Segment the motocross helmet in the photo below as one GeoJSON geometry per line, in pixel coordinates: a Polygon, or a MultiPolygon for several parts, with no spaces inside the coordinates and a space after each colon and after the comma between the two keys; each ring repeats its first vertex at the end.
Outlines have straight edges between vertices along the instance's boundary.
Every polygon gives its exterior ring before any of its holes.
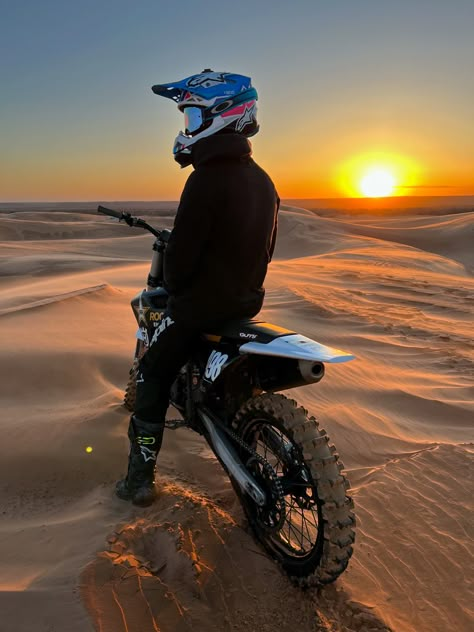
{"type": "Polygon", "coordinates": [[[191,148],[200,139],[222,131],[239,133],[249,137],[257,133],[259,129],[256,117],[258,95],[256,90],[252,87],[250,78],[242,75],[224,72],[215,72],[206,68],[202,73],[191,76],[176,82],[155,85],[151,88],[155,94],[172,99],[185,117],[184,131],[180,131],[175,140],[173,151],[174,158],[183,168],[191,163],[191,148]]]}

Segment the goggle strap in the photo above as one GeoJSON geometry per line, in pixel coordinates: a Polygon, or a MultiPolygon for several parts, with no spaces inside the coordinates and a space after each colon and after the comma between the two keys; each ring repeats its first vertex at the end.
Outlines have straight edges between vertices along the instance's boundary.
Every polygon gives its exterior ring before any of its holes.
{"type": "MultiPolygon", "coordinates": [[[[253,99],[257,100],[258,98],[257,91],[253,88],[244,91],[233,97],[229,97],[226,101],[230,104],[226,108],[221,111],[224,112],[231,108],[244,102],[249,101],[253,99]]],[[[178,107],[182,111],[186,106],[186,102],[181,100],[184,95],[190,91],[188,90],[182,92],[178,107]]],[[[213,109],[207,106],[196,103],[190,103],[188,107],[199,107],[204,110],[213,109]]],[[[218,103],[215,105],[219,105],[218,103]]]]}
{"type": "Polygon", "coordinates": [[[225,112],[245,102],[251,101],[253,99],[257,100],[258,98],[256,90],[252,88],[240,94],[228,99],[227,101],[229,105],[223,109],[211,115],[212,108],[203,109],[203,119],[205,122],[213,119],[215,116],[225,112]]]}

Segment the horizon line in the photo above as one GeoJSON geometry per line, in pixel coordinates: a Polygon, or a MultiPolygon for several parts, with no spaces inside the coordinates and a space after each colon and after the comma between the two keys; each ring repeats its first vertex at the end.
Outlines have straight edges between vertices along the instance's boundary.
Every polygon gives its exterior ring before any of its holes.
{"type": "MultiPolygon", "coordinates": [[[[12,200],[0,201],[0,205],[11,204],[79,204],[110,203],[147,203],[160,202],[179,203],[179,198],[127,199],[114,199],[95,198],[91,199],[70,200],[66,199],[57,200],[51,199],[44,199],[12,200]]],[[[457,198],[474,197],[474,191],[470,193],[447,195],[407,195],[389,196],[371,197],[365,196],[351,197],[347,196],[329,197],[284,197],[280,198],[281,202],[288,200],[328,200],[379,202],[393,200],[401,200],[407,198],[457,198]]]]}

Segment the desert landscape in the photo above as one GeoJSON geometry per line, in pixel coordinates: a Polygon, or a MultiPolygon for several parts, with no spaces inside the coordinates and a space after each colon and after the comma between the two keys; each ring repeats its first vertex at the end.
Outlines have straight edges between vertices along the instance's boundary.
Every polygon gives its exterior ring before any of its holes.
{"type": "MultiPolygon", "coordinates": [[[[358,524],[354,554],[348,569],[335,584],[320,590],[300,590],[269,560],[252,537],[230,483],[204,441],[189,429],[167,430],[157,469],[158,500],[151,508],[139,509],[114,497],[114,484],[126,469],[128,413],[121,404],[134,349],[135,323],[129,299],[145,285],[153,238],[95,213],[96,204],[3,204],[0,208],[1,425],[0,492],[0,632],[227,632],[375,632],[467,632],[472,629],[473,441],[474,199],[458,207],[449,202],[435,208],[341,210],[287,201],[280,213],[277,248],[266,282],[267,293],[262,318],[353,354],[357,360],[345,365],[328,365],[323,382],[287,393],[317,417],[339,450],[351,484],[358,524]]],[[[174,203],[108,204],[111,208],[134,211],[158,227],[171,227],[176,207],[174,203]]]]}

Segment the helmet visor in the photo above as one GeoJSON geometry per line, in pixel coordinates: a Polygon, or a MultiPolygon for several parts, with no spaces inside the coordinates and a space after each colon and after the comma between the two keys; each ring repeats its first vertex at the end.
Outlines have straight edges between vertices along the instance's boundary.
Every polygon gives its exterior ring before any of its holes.
{"type": "Polygon", "coordinates": [[[185,119],[185,134],[191,135],[199,130],[203,124],[203,117],[202,108],[191,106],[183,108],[183,111],[185,119]]]}

